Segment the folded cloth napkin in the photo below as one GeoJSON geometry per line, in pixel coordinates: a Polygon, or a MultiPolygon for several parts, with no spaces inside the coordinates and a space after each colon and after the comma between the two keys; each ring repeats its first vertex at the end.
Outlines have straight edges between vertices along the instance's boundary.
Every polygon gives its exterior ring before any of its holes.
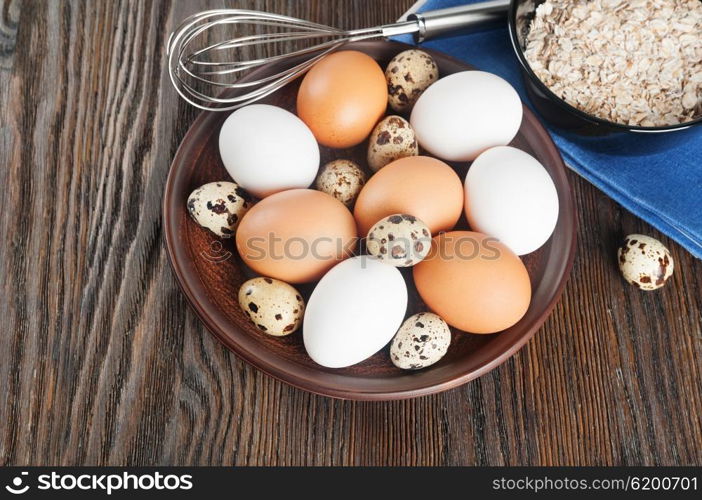
{"type": "MultiPolygon", "coordinates": [[[[582,137],[552,127],[548,127],[567,164],[574,170],[634,214],[645,220],[678,242],[698,258],[702,258],[702,125],[685,130],[663,134],[640,134],[626,133],[603,137],[582,137]]],[[[517,59],[513,51],[506,26],[501,28],[425,42],[423,46],[443,52],[470,63],[478,68],[494,73],[508,80],[518,91],[524,101],[528,102],[517,59]]],[[[480,0],[427,0],[418,7],[419,12],[476,2],[480,0]]],[[[412,43],[411,36],[402,36],[399,40],[412,43]]]]}

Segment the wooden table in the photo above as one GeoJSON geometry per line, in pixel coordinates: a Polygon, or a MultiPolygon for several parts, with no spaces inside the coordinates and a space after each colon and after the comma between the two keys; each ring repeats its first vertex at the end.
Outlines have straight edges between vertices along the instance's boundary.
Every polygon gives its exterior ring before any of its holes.
{"type": "Polygon", "coordinates": [[[234,5],[285,13],[343,27],[368,26],[393,20],[411,4],[412,0],[197,2],[2,0],[0,29],[0,322],[0,464],[32,465],[107,464],[423,465],[444,464],[512,465],[567,464],[702,464],[702,262],[628,213],[574,174],[570,175],[580,213],[578,257],[562,299],[545,325],[521,352],[493,372],[458,389],[424,399],[376,404],[332,400],[296,390],[251,368],[216,343],[189,309],[169,269],[162,237],[161,198],[171,159],[197,111],[180,101],[166,79],[164,47],[169,32],[183,17],[211,6],[234,5]],[[622,235],[638,231],[661,238],[674,253],[676,269],[672,282],[658,292],[644,293],[622,282],[615,263],[615,248],[622,235]]]}

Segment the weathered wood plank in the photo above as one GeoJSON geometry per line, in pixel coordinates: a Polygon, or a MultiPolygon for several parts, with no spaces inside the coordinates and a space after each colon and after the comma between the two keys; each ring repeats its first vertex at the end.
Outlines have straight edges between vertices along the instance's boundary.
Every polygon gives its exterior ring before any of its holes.
{"type": "MultiPolygon", "coordinates": [[[[701,464],[702,456],[702,264],[665,238],[677,260],[674,281],[658,293],[643,293],[626,285],[619,277],[613,253],[620,236],[636,231],[660,236],[575,175],[571,175],[580,213],[578,259],[562,300],[539,334],[509,362],[481,379],[456,390],[419,400],[377,404],[336,401],[307,394],[280,383],[247,366],[220,346],[189,311],[169,269],[162,242],[160,203],[170,161],[196,112],[179,101],[164,72],[165,41],[172,27],[187,15],[225,2],[0,1],[0,187],[0,314],[3,318],[0,336],[0,464],[264,464],[268,465],[599,464],[701,464]]],[[[305,1],[262,0],[225,3],[280,12],[346,27],[373,25],[394,19],[413,1],[367,0],[305,1]]]]}

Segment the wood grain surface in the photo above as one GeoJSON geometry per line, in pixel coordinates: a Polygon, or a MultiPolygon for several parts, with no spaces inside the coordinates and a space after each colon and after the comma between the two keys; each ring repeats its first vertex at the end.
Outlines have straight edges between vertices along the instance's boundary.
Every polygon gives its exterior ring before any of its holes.
{"type": "Polygon", "coordinates": [[[0,465],[134,464],[391,465],[497,465],[702,464],[702,263],[615,204],[575,175],[571,175],[580,215],[578,258],[563,298],[539,333],[511,360],[481,379],[441,395],[390,403],[355,403],[314,396],[279,383],[243,363],[214,340],[189,310],[169,268],[162,239],[161,200],[169,165],[183,134],[198,113],[180,101],[166,79],[164,49],[168,33],[183,17],[206,8],[234,5],[289,14],[344,27],[372,25],[393,20],[411,4],[412,0],[262,1],[59,1],[0,0],[0,385],[0,465]],[[616,269],[615,248],[622,235],[640,231],[663,239],[677,259],[673,281],[656,293],[645,293],[625,284],[616,269]]]}

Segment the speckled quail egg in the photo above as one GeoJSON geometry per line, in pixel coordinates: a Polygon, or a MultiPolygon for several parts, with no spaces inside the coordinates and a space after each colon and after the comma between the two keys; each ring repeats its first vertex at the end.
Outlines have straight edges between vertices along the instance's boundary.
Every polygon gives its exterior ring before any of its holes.
{"type": "Polygon", "coordinates": [[[415,133],[408,121],[399,116],[392,115],[385,118],[378,123],[369,137],[367,158],[369,167],[374,171],[377,171],[391,162],[404,157],[418,155],[418,143],[415,136],[415,133]]]}
{"type": "Polygon", "coordinates": [[[326,164],[321,170],[316,180],[316,189],[332,196],[343,203],[348,207],[352,206],[366,181],[366,175],[357,164],[352,161],[344,159],[337,159],[326,164]]]}
{"type": "Polygon", "coordinates": [[[205,184],[194,190],[190,195],[187,202],[188,211],[192,218],[201,226],[208,229],[218,236],[225,238],[229,238],[234,234],[239,222],[243,216],[253,204],[253,199],[245,190],[235,183],[222,181],[205,184]]]}
{"type": "Polygon", "coordinates": [[[295,288],[282,281],[266,277],[257,277],[244,282],[239,290],[238,299],[241,308],[261,331],[274,336],[286,336],[296,331],[301,325],[304,315],[305,306],[303,298],[295,288]]]}
{"type": "Polygon", "coordinates": [[[414,216],[405,214],[395,214],[382,219],[370,229],[367,237],[366,246],[369,254],[381,261],[397,267],[406,267],[414,265],[426,257],[431,247],[431,234],[426,224],[414,216]]]}
{"type": "Polygon", "coordinates": [[[667,248],[659,241],[651,237],[639,234],[632,234],[627,236],[618,251],[618,261],[620,270],[625,280],[643,290],[654,290],[663,286],[668,279],[673,274],[674,264],[672,256],[667,248]]]}
{"type": "Polygon", "coordinates": [[[402,369],[413,370],[424,368],[436,363],[447,353],[451,340],[451,334],[448,324],[436,314],[428,312],[423,312],[409,317],[402,325],[393,339],[391,344],[390,351],[391,360],[394,365],[402,369]]]}
{"type": "Polygon", "coordinates": [[[386,69],[385,74],[388,85],[388,99],[390,107],[397,112],[403,112],[411,110],[421,93],[439,78],[438,66],[431,56],[425,52],[413,49],[401,52],[392,59],[386,69]]]}

